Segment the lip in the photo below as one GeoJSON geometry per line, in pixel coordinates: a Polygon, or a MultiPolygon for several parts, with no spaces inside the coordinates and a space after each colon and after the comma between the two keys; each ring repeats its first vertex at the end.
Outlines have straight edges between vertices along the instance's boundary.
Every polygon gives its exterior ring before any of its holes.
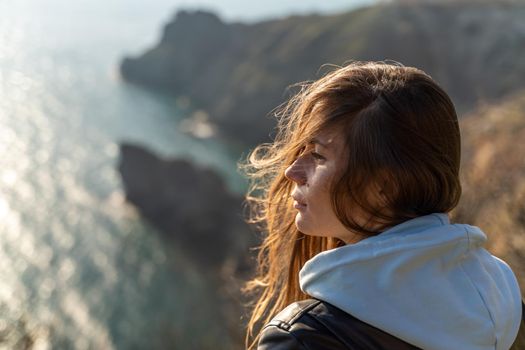
{"type": "Polygon", "coordinates": [[[294,200],[293,205],[295,209],[302,210],[306,209],[307,205],[304,200],[302,196],[297,192],[295,192],[291,194],[292,199],[294,200]]]}
{"type": "Polygon", "coordinates": [[[306,209],[307,205],[303,203],[299,202],[296,200],[295,199],[293,205],[295,209],[302,210],[306,209]]]}
{"type": "Polygon", "coordinates": [[[301,194],[297,188],[292,191],[292,192],[290,196],[294,200],[293,205],[295,209],[302,210],[306,209],[307,205],[302,194],[301,194]]]}

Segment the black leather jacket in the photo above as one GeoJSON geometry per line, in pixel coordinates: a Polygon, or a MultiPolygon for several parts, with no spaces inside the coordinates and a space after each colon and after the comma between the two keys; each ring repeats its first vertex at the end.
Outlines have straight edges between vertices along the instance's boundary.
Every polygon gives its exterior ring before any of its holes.
{"type": "MultiPolygon", "coordinates": [[[[315,299],[310,299],[293,303],[283,310],[269,323],[263,328],[257,350],[337,350],[341,349],[350,350],[413,350],[418,348],[359,320],[347,313],[326,302],[315,299]]],[[[525,321],[522,321],[518,338],[523,340],[525,336],[525,321]]],[[[515,347],[511,349],[525,350],[523,346],[515,347]]],[[[525,305],[523,310],[523,317],[525,317],[525,305]]],[[[523,344],[518,339],[516,343],[523,344]]]]}

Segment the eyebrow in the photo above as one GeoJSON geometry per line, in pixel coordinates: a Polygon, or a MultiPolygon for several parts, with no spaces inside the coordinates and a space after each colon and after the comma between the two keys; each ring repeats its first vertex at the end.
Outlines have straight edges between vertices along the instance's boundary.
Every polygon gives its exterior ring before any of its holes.
{"type": "Polygon", "coordinates": [[[320,139],[313,137],[315,138],[313,138],[308,142],[311,144],[317,144],[325,148],[329,148],[329,143],[324,143],[319,140],[320,139]]]}

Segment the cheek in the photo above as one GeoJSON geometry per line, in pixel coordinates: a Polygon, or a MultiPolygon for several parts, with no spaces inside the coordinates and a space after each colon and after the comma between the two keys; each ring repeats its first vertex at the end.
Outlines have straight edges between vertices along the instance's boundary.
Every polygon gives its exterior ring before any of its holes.
{"type": "Polygon", "coordinates": [[[317,195],[305,212],[298,212],[295,221],[297,228],[302,232],[309,235],[318,236],[325,236],[330,237],[335,236],[344,229],[341,222],[339,221],[332,208],[331,204],[331,200],[328,192],[324,192],[317,195]]]}
{"type": "Polygon", "coordinates": [[[326,193],[326,196],[322,198],[322,205],[320,209],[319,222],[319,226],[322,226],[326,230],[332,231],[337,228],[341,227],[341,224],[334,211],[332,207],[330,195],[326,193]]]}
{"type": "Polygon", "coordinates": [[[312,201],[312,210],[315,214],[313,219],[315,220],[317,226],[326,228],[327,227],[332,227],[339,222],[332,207],[331,188],[331,176],[326,176],[318,178],[319,182],[316,185],[315,190],[310,198],[312,201]]]}
{"type": "Polygon", "coordinates": [[[327,170],[323,171],[321,171],[317,174],[316,175],[312,182],[312,190],[314,190],[315,191],[317,195],[324,195],[329,196],[330,191],[333,178],[334,178],[333,174],[332,173],[334,172],[327,170]]]}

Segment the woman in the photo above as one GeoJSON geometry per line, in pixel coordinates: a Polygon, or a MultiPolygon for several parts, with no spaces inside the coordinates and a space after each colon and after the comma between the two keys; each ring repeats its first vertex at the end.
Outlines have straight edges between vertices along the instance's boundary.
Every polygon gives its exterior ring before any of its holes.
{"type": "Polygon", "coordinates": [[[273,144],[261,145],[252,152],[246,167],[253,183],[247,198],[252,207],[253,219],[267,234],[259,250],[257,276],[247,284],[246,290],[258,296],[248,325],[247,346],[261,350],[278,349],[417,349],[452,350],[509,349],[516,339],[522,316],[521,294],[515,277],[508,265],[483,249],[487,237],[478,227],[461,224],[450,224],[448,214],[460,200],[460,135],[455,109],[447,94],[427,75],[419,69],[383,63],[353,63],[329,73],[318,81],[306,85],[281,109],[277,135],[273,144]]]}

